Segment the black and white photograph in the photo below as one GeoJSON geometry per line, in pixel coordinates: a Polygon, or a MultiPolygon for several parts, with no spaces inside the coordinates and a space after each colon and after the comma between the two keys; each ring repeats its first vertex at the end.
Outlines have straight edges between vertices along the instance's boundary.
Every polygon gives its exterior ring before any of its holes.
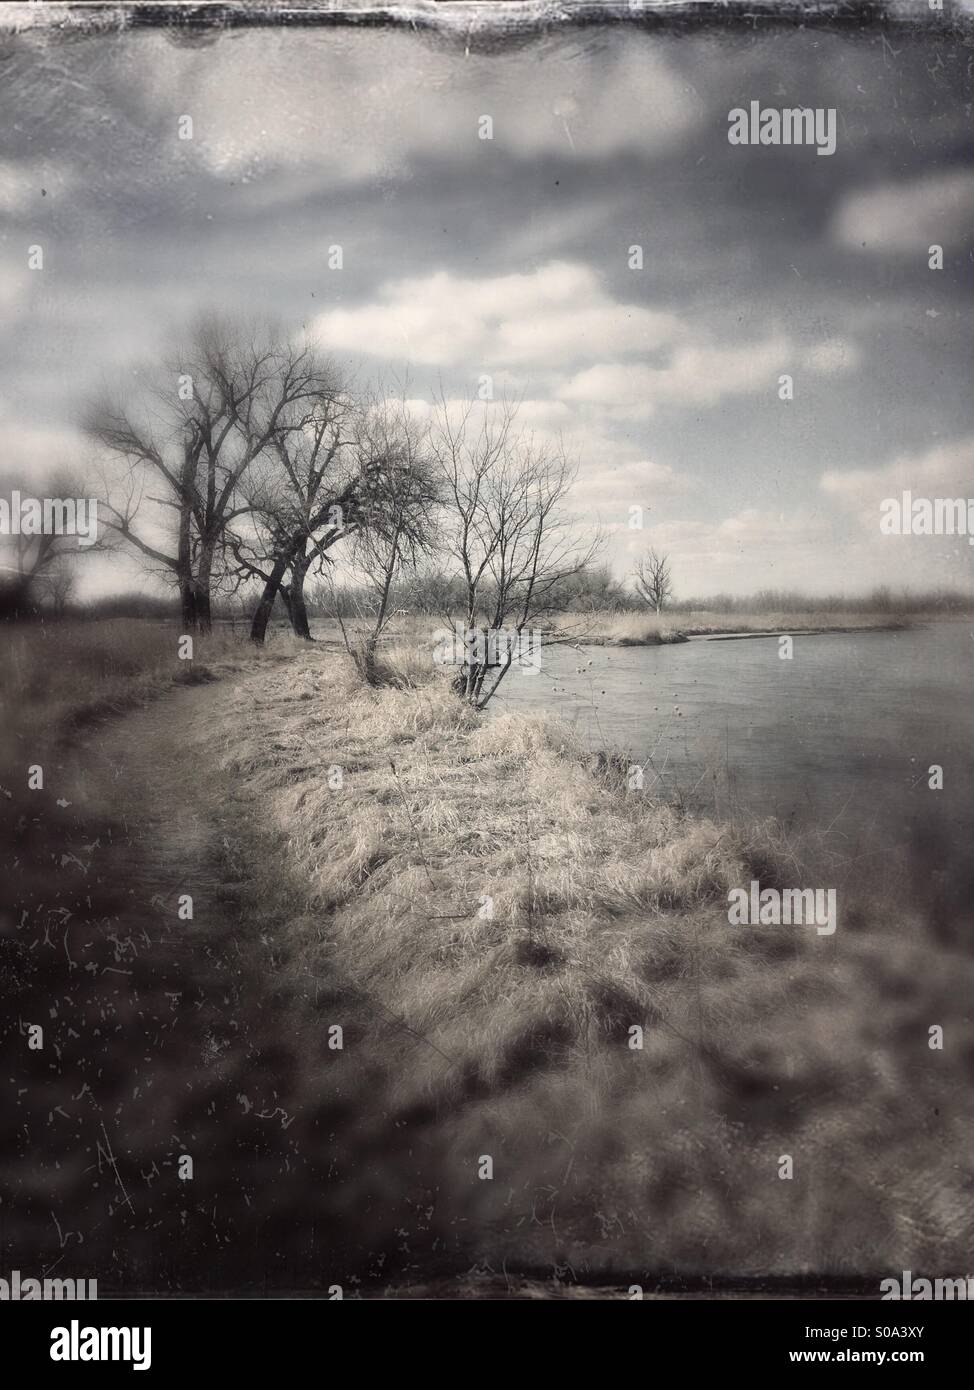
{"type": "Polygon", "coordinates": [[[798,1310],[777,1362],[924,1363],[917,1309],[974,1296],[974,5],[926,0],[880,4],[420,3],[404,5],[10,4],[0,19],[0,1302],[43,1303],[52,1323],[37,1364],[120,1361],[139,1371],[156,1365],[147,1329],[156,1305],[231,1300],[243,1327],[271,1302],[604,1301],[693,1304],[697,1339],[729,1303],[798,1310]]]}

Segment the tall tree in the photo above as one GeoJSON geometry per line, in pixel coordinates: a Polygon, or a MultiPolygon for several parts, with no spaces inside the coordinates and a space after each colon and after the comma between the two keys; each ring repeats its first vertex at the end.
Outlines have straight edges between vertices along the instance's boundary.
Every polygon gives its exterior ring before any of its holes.
{"type": "MultiPolygon", "coordinates": [[[[81,556],[102,551],[105,545],[96,535],[86,536],[83,548],[75,535],[63,529],[65,517],[59,504],[84,502],[87,508],[86,488],[78,475],[63,469],[52,474],[44,483],[41,490],[43,499],[57,500],[57,519],[54,530],[22,529],[20,522],[2,537],[0,553],[0,618],[21,619],[36,616],[42,598],[49,603],[56,616],[62,614],[74,582],[76,564],[81,556]]],[[[13,506],[13,495],[23,489],[0,487],[13,506]]],[[[97,516],[93,516],[94,523],[97,530],[97,516]]]]}
{"type": "Polygon", "coordinates": [[[85,429],[103,453],[105,485],[102,505],[114,530],[152,565],[169,574],[179,588],[183,621],[186,626],[209,629],[215,566],[225,558],[231,524],[249,509],[241,487],[255,461],[289,435],[302,431],[321,403],[338,389],[333,368],[313,346],[293,343],[281,330],[211,316],[198,321],[183,344],[158,371],[148,374],[140,398],[126,403],[111,397],[95,402],[85,416],[85,429]]]}
{"type": "Polygon", "coordinates": [[[660,615],[665,604],[672,594],[672,587],[669,556],[652,548],[637,562],[633,573],[636,589],[640,596],[660,615]]]}
{"type": "Polygon", "coordinates": [[[261,582],[260,594],[251,625],[251,640],[262,645],[277,595],[284,601],[296,635],[311,640],[303,591],[306,575],[313,565],[324,562],[331,547],[355,528],[361,503],[362,482],[354,441],[356,412],[344,387],[322,396],[300,430],[275,434],[268,457],[253,471],[245,488],[248,504],[247,533],[231,536],[231,548],[240,572],[261,582]]]}
{"type": "Polygon", "coordinates": [[[359,581],[359,629],[353,637],[338,614],[345,646],[367,683],[380,684],[378,645],[395,613],[393,597],[398,580],[416,575],[421,563],[433,554],[436,544],[436,505],[440,495],[439,481],[429,450],[429,426],[411,412],[403,390],[397,398],[385,396],[379,388],[366,403],[359,417],[355,449],[358,466],[359,503],[348,569],[359,581]]]}
{"type": "Polygon", "coordinates": [[[478,709],[487,706],[521,650],[524,632],[558,607],[558,591],[566,579],[589,566],[603,545],[599,534],[585,542],[566,505],[577,471],[560,444],[539,443],[517,427],[518,404],[511,401],[450,403],[441,395],[435,405],[430,447],[445,496],[442,548],[450,559],[463,596],[461,617],[467,653],[456,678],[457,691],[478,709]]]}

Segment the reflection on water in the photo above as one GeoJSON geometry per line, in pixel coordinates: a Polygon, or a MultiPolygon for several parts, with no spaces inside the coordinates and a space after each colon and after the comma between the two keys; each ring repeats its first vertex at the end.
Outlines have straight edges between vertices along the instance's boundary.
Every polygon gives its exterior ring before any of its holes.
{"type": "Polygon", "coordinates": [[[789,823],[831,827],[837,837],[880,834],[887,844],[898,842],[917,819],[945,825],[958,850],[968,853],[974,818],[974,626],[970,621],[932,625],[905,631],[795,637],[793,660],[781,660],[777,638],[689,643],[663,647],[547,649],[540,675],[510,674],[496,703],[514,709],[543,709],[572,722],[588,748],[620,748],[645,769],[645,787],[722,817],[739,810],[778,816],[789,823]],[[928,787],[928,768],[935,763],[944,768],[944,790],[935,792],[928,787]]]}

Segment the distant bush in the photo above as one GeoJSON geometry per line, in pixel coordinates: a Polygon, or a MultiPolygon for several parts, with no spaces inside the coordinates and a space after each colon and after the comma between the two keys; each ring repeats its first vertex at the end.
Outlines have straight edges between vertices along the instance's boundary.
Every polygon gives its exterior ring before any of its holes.
{"type": "Polygon", "coordinates": [[[864,595],[847,594],[819,596],[788,590],[760,590],[744,596],[723,594],[673,601],[668,606],[670,612],[684,614],[702,611],[719,614],[790,613],[873,613],[891,614],[954,613],[960,614],[974,612],[974,595],[943,588],[925,591],[893,590],[887,586],[881,586],[864,595]]]}
{"type": "Polygon", "coordinates": [[[175,596],[154,595],[142,593],[125,593],[100,596],[76,607],[73,612],[74,616],[96,619],[130,618],[151,619],[175,619],[179,613],[179,606],[175,596]]]}

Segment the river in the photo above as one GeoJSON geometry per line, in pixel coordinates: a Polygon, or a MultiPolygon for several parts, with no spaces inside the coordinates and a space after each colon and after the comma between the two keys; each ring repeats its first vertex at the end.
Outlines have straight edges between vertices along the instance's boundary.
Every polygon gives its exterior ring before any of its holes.
{"type": "Polygon", "coordinates": [[[647,647],[547,648],[539,674],[511,671],[495,704],[501,708],[543,710],[571,723],[588,749],[618,748],[644,769],[644,787],[665,798],[723,818],[742,812],[776,816],[794,826],[811,825],[838,838],[880,837],[887,846],[899,842],[918,822],[943,826],[956,851],[968,853],[974,815],[974,625],[969,619],[894,631],[795,636],[792,660],[781,659],[777,637],[730,640],[695,639],[683,644],[647,647]],[[943,790],[930,789],[928,768],[943,767],[943,790]]]}

